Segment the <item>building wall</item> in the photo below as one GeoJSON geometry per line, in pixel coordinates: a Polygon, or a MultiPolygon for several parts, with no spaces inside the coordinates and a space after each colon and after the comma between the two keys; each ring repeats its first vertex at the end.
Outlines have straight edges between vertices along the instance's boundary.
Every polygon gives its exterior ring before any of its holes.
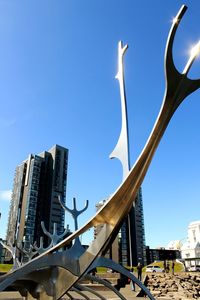
{"type": "MultiPolygon", "coordinates": [[[[5,256],[5,252],[6,252],[4,248],[1,244],[0,242],[0,264],[3,264],[4,262],[5,256]]],[[[1,241],[4,243],[7,242],[1,239],[0,240],[1,241]]]]}
{"type": "Polygon", "coordinates": [[[171,260],[180,259],[181,257],[180,251],[178,250],[167,250],[163,248],[164,249],[151,249],[148,247],[146,247],[146,251],[147,265],[148,265],[154,262],[155,261],[160,261],[171,260]]]}
{"type": "Polygon", "coordinates": [[[64,203],[66,202],[66,189],[67,175],[68,157],[68,153],[65,148],[64,148],[60,146],[54,147],[49,150],[50,151],[48,152],[52,154],[53,162],[53,174],[52,178],[53,182],[52,187],[51,204],[50,219],[50,229],[52,232],[53,228],[53,223],[57,223],[58,225],[57,229],[58,233],[62,233],[64,230],[64,217],[65,213],[63,209],[60,209],[60,204],[58,200],[58,198],[59,194],[62,198],[64,203]]]}
{"type": "Polygon", "coordinates": [[[188,239],[190,243],[193,243],[200,242],[200,221],[195,221],[197,222],[191,222],[188,227],[188,239]]]}
{"type": "Polygon", "coordinates": [[[200,221],[194,221],[196,222],[191,222],[188,227],[188,235],[187,242],[184,243],[181,248],[181,254],[183,260],[184,258],[186,268],[188,268],[191,266],[193,266],[200,265],[200,221]]]}
{"type": "Polygon", "coordinates": [[[58,201],[58,196],[59,194],[65,203],[66,196],[67,167],[68,161],[68,150],[60,146],[56,145],[48,151],[45,151],[37,155],[30,154],[28,159],[24,161],[21,165],[16,168],[12,197],[9,215],[9,219],[7,233],[7,240],[13,242],[16,238],[19,242],[23,242],[27,248],[36,241],[39,242],[40,236],[44,236],[44,245],[48,245],[48,238],[43,233],[41,226],[41,221],[44,221],[47,231],[52,232],[54,222],[57,223],[58,233],[64,232],[64,211],[58,201]]]}
{"type": "Polygon", "coordinates": [[[127,266],[136,266],[140,261],[144,265],[146,265],[146,249],[145,238],[144,221],[143,210],[142,191],[140,187],[135,203],[134,201],[131,209],[120,230],[119,251],[119,261],[122,265],[127,266]]]}
{"type": "Polygon", "coordinates": [[[8,240],[13,244],[17,236],[19,223],[21,212],[23,193],[24,187],[23,183],[25,179],[26,168],[26,164],[22,162],[22,164],[16,167],[13,188],[12,195],[12,199],[10,203],[7,232],[7,242],[8,240]]]}

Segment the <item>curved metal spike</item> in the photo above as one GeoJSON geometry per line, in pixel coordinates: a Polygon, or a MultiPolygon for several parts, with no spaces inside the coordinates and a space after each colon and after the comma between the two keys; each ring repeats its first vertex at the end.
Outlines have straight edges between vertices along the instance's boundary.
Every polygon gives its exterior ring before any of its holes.
{"type": "Polygon", "coordinates": [[[182,73],[179,72],[175,66],[173,58],[173,52],[172,54],[174,40],[176,32],[181,20],[187,9],[187,6],[183,5],[174,19],[171,29],[169,33],[165,51],[165,61],[164,68],[165,66],[166,89],[166,94],[165,101],[172,102],[173,104],[173,113],[184,99],[190,94],[196,90],[200,87],[200,79],[196,79],[194,80],[187,77],[189,71],[193,63],[197,56],[198,55],[191,55],[182,73]]]}
{"type": "Polygon", "coordinates": [[[117,80],[118,78],[120,88],[121,108],[122,121],[121,122],[121,130],[118,141],[114,149],[110,155],[110,159],[115,158],[119,159],[122,165],[123,171],[123,178],[124,180],[127,176],[129,172],[130,168],[129,152],[128,139],[128,130],[127,113],[126,100],[125,87],[124,78],[123,61],[123,57],[128,47],[128,45],[123,46],[122,42],[121,40],[118,44],[118,72],[116,76],[117,80]]]}
{"type": "Polygon", "coordinates": [[[177,79],[178,81],[181,75],[180,72],[176,69],[173,58],[173,52],[172,54],[174,40],[177,29],[181,20],[187,9],[187,8],[184,4],[180,9],[173,21],[173,23],[169,33],[166,45],[165,52],[165,65],[164,63],[165,71],[165,75],[168,88],[169,87],[173,87],[176,83],[177,85],[177,79]]]}

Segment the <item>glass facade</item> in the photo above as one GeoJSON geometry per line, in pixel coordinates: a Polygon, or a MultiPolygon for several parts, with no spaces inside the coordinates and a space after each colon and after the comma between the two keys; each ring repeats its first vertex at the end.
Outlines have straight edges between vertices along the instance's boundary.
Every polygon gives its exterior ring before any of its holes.
{"type": "Polygon", "coordinates": [[[24,243],[26,249],[29,249],[34,242],[39,243],[40,236],[44,236],[44,247],[49,243],[48,237],[44,235],[41,226],[41,221],[43,221],[47,230],[52,233],[54,224],[55,222],[57,225],[58,234],[61,234],[64,230],[64,211],[58,200],[58,195],[60,195],[65,204],[66,197],[67,172],[68,158],[68,150],[60,146],[56,145],[49,150],[37,155],[29,155],[29,158],[16,168],[12,198],[10,208],[7,233],[7,241],[11,241],[13,243],[16,239],[20,242],[24,243]]]}
{"type": "Polygon", "coordinates": [[[144,265],[146,265],[146,246],[145,241],[144,218],[143,213],[142,192],[140,188],[135,202],[130,211],[121,228],[118,236],[119,238],[119,262],[124,266],[136,266],[140,261],[144,265]]]}

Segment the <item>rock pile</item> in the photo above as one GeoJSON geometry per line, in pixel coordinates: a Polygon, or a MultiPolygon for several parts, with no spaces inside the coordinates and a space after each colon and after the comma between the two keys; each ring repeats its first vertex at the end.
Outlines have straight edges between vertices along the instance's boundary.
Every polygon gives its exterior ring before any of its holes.
{"type": "Polygon", "coordinates": [[[158,274],[148,274],[146,278],[145,283],[151,292],[153,296],[159,299],[181,299],[179,300],[188,299],[200,299],[200,273],[183,273],[175,274],[175,275],[163,273],[164,274],[160,274],[156,273],[158,274]]]}

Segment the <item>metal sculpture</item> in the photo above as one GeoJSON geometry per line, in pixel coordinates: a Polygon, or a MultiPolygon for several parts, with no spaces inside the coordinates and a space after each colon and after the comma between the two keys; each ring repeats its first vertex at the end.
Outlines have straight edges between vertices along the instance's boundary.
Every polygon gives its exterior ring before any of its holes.
{"type": "Polygon", "coordinates": [[[0,241],[0,243],[4,249],[5,248],[9,253],[10,251],[11,256],[13,260],[13,266],[11,270],[14,270],[18,268],[21,264],[17,256],[16,257],[17,245],[16,247],[15,242],[13,245],[10,241],[6,242],[8,243],[8,245],[3,242],[4,241],[0,241]]]}
{"type": "Polygon", "coordinates": [[[83,213],[83,212],[87,210],[89,202],[87,199],[86,202],[85,207],[81,210],[77,210],[76,203],[76,198],[73,198],[73,209],[68,208],[64,203],[61,198],[59,194],[58,198],[61,205],[65,211],[69,212],[72,216],[74,220],[75,231],[78,230],[78,216],[83,213]]]}
{"type": "Polygon", "coordinates": [[[48,250],[52,247],[52,243],[50,243],[45,249],[44,244],[44,239],[41,235],[39,245],[38,247],[36,243],[34,243],[34,249],[38,252],[36,253],[41,254],[48,250]]]}
{"type": "Polygon", "coordinates": [[[35,249],[33,245],[29,244],[29,249],[26,249],[26,247],[23,247],[22,243],[17,243],[16,248],[17,246],[17,248],[21,254],[21,265],[23,262],[27,262],[24,259],[25,256],[27,259],[27,261],[30,261],[33,257],[37,255],[38,253],[35,249]]]}
{"type": "MultiPolygon", "coordinates": [[[[124,219],[127,215],[130,209],[147,171],[154,154],[163,135],[175,111],[185,98],[200,87],[200,80],[192,80],[187,77],[190,67],[198,54],[198,50],[192,54],[182,73],[175,68],[172,55],[172,47],[176,31],[181,20],[187,8],[186,6],[182,6],[173,23],[170,31],[166,47],[165,58],[165,67],[166,89],[162,106],[152,131],[146,144],[136,162],[123,182],[117,190],[98,212],[82,227],[76,231],[70,236],[62,241],[58,244],[12,273],[0,278],[0,291],[11,285],[25,285],[27,278],[32,285],[26,285],[27,291],[42,300],[58,299],[68,291],[78,282],[79,278],[88,272],[92,264],[101,253],[106,250],[109,244],[115,237],[124,219]],[[85,252],[79,255],[70,251],[65,251],[59,252],[58,250],[70,243],[79,236],[92,227],[103,223],[103,227],[99,234],[97,239],[93,241],[85,252]],[[37,272],[37,278],[40,282],[35,283],[34,276],[37,272]]],[[[150,293],[147,292],[148,298],[153,299],[150,293]]],[[[199,43],[197,47],[199,51],[199,43]]]]}
{"type": "Polygon", "coordinates": [[[41,225],[42,229],[45,235],[47,235],[51,240],[51,242],[49,246],[47,247],[50,248],[54,246],[60,241],[61,241],[63,237],[67,235],[69,232],[69,227],[66,228],[62,234],[58,234],[57,229],[57,223],[53,223],[53,233],[48,232],[45,227],[44,223],[42,220],[41,225]]]}
{"type": "MultiPolygon", "coordinates": [[[[76,232],[78,229],[78,219],[79,215],[86,211],[88,207],[89,202],[90,201],[86,200],[85,207],[81,210],[77,210],[76,202],[76,198],[73,198],[73,209],[71,209],[65,205],[60,196],[59,194],[58,198],[59,202],[63,209],[71,214],[73,219],[74,219],[74,227],[76,232]]],[[[80,242],[79,237],[75,240],[80,242]]]]}
{"type": "Polygon", "coordinates": [[[118,158],[120,161],[122,165],[123,171],[123,180],[126,178],[130,170],[130,164],[129,145],[128,132],[127,113],[126,100],[124,78],[123,61],[123,57],[128,47],[128,45],[123,46],[121,40],[118,44],[118,72],[116,76],[116,80],[117,78],[119,82],[121,101],[121,108],[122,122],[120,135],[117,143],[113,151],[110,156],[110,158],[118,158]]]}

